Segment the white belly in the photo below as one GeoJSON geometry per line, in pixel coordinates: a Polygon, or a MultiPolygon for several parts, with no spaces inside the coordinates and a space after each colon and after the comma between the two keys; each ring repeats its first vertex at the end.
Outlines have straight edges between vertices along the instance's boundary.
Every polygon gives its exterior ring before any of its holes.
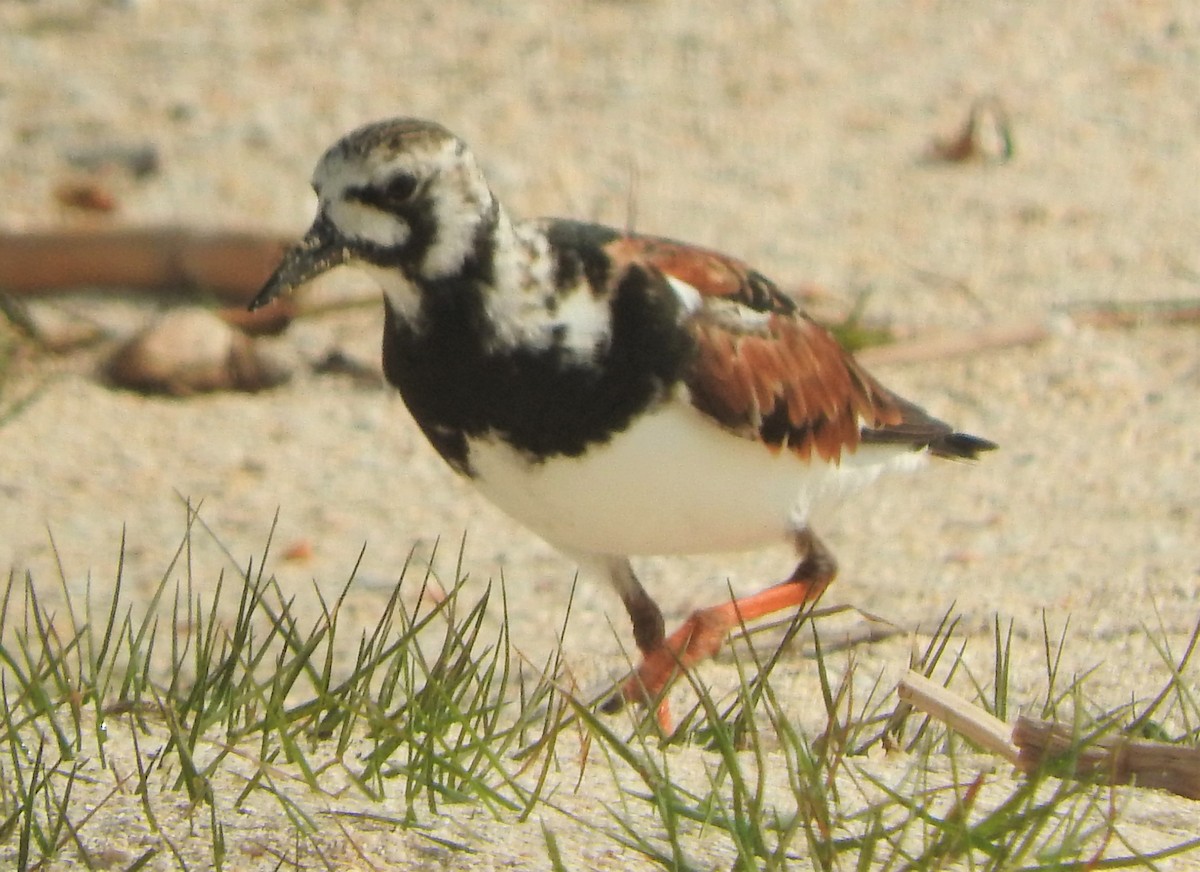
{"type": "Polygon", "coordinates": [[[577,458],[562,457],[535,464],[496,439],[470,440],[470,456],[476,486],[497,506],[555,546],[574,553],[625,555],[675,554],[739,550],[775,543],[806,524],[811,510],[825,500],[871,482],[884,468],[910,466],[924,454],[895,446],[867,445],[843,457],[839,466],[803,461],[789,451],[772,453],[761,444],[724,431],[684,402],[673,402],[641,418],[626,431],[577,458]]]}

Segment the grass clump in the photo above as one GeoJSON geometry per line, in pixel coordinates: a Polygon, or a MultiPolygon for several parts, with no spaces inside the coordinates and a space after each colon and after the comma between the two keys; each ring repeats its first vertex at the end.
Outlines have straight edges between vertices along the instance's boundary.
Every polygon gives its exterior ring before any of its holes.
{"type": "MultiPolygon", "coordinates": [[[[445,597],[433,597],[433,578],[407,564],[370,625],[351,625],[344,613],[356,566],[331,602],[316,594],[318,617],[303,623],[294,599],[267,572],[269,545],[239,573],[204,582],[191,574],[190,541],[203,526],[195,513],[177,553],[141,607],[128,602],[120,555],[109,596],[73,603],[60,570],[66,605],[52,613],[36,580],[11,572],[0,596],[0,864],[12,869],[393,868],[397,842],[413,864],[468,869],[518,831],[545,869],[577,868],[595,853],[662,869],[1156,868],[1200,847],[1186,836],[1147,848],[1129,837],[1122,817],[1134,793],[1040,773],[1017,778],[901,703],[880,679],[859,683],[854,652],[828,656],[804,614],[792,622],[787,634],[813,633],[821,727],[804,729],[772,677],[792,646],[733,646],[739,682],[729,693],[716,693],[691,674],[693,702],[672,737],[663,736],[637,712],[607,718],[565,686],[557,655],[536,669],[517,655],[508,636],[504,585],[486,586],[470,600],[461,570],[445,597]]],[[[1200,717],[1189,667],[1196,636],[1176,655],[1162,634],[1154,635],[1168,679],[1151,698],[1107,711],[1088,701],[1084,677],[1066,681],[1060,669],[1067,633],[1044,627],[1045,698],[1021,701],[1024,710],[1076,720],[1082,745],[1119,730],[1162,730],[1171,740],[1195,745],[1200,717]]],[[[943,682],[967,683],[980,704],[1002,717],[1013,715],[1013,630],[996,621],[990,675],[972,673],[949,612],[912,658],[912,667],[943,682]]]]}

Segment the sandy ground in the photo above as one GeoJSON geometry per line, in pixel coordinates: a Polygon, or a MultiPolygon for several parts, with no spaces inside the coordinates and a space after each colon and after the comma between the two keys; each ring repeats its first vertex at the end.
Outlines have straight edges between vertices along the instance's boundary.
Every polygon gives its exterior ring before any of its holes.
{"type": "MultiPolygon", "coordinates": [[[[975,466],[944,464],[857,496],[819,528],[843,566],[830,600],[851,603],[905,627],[928,626],[953,604],[985,675],[994,615],[1015,628],[1014,698],[1033,699],[1044,686],[1042,619],[1057,633],[1068,620],[1067,670],[1096,669],[1090,689],[1109,706],[1152,692],[1166,676],[1143,628],[1178,645],[1197,620],[1200,583],[1200,362],[1195,326],[1102,330],[1071,325],[1063,307],[1105,301],[1132,303],[1197,296],[1200,8],[1187,1],[1067,4],[775,2],[673,4],[660,0],[571,2],[301,3],[249,0],[215,10],[207,4],[74,2],[0,3],[0,220],[6,229],[167,223],[299,233],[312,217],[307,178],[323,147],[358,122],[400,114],[436,118],[469,140],[513,213],[562,214],[625,225],[634,202],[636,227],[735,252],[787,286],[816,284],[848,299],[870,292],[869,313],[903,330],[968,329],[1030,318],[1056,325],[1049,342],[918,365],[875,368],[888,385],[1004,449],[975,466]],[[77,175],[67,155],[94,144],[154,145],[162,170],[143,180],[109,177],[120,207],[109,217],[84,216],[55,202],[54,188],[77,175]],[[931,164],[920,159],[931,139],[954,131],[974,98],[991,93],[1009,108],[1017,149],[1010,163],[931,164]]],[[[268,570],[313,609],[311,590],[338,591],[365,542],[366,552],[347,609],[367,620],[413,548],[449,579],[465,531],[465,566],[476,586],[504,571],[514,638],[535,658],[551,649],[575,568],[457,482],[420,438],[399,401],[378,387],[300,370],[290,385],[266,394],[160,399],[108,389],[84,365],[65,364],[31,407],[0,430],[0,563],[59,595],[51,532],[73,597],[111,585],[121,530],[127,530],[126,590],[143,595],[160,579],[183,534],[187,498],[239,565],[260,553],[277,510],[277,545],[311,544],[307,560],[272,559],[268,570]]],[[[672,621],[734,589],[751,590],[791,569],[783,546],[762,553],[642,561],[638,569],[672,621]]],[[[621,672],[624,617],[608,589],[582,585],[565,651],[581,680],[599,682],[621,672]]],[[[333,347],[371,361],[381,325],[366,312],[304,322],[276,343],[278,353],[311,363],[333,347]]],[[[1128,796],[1131,825],[1151,847],[1193,834],[1194,805],[1145,792],[1128,796]]],[[[494,866],[546,865],[539,826],[512,827],[456,821],[490,850],[494,866]]],[[[806,728],[821,721],[810,663],[798,657],[782,682],[806,728]]],[[[912,643],[904,638],[858,652],[863,681],[899,676],[912,643]]],[[[371,834],[380,864],[434,864],[403,831],[371,834]]],[[[66,301],[121,331],[152,312],[153,305],[66,301]]],[[[201,536],[192,554],[198,579],[234,568],[214,541],[201,536]]],[[[628,864],[574,832],[564,846],[576,864],[628,864]]],[[[727,660],[703,670],[718,688],[736,680],[727,660]]]]}

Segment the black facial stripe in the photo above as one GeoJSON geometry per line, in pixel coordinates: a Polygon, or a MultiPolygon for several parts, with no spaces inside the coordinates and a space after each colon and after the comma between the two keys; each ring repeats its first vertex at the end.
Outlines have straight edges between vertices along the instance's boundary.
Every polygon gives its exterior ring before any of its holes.
{"type": "MultiPolygon", "coordinates": [[[[382,245],[364,239],[350,240],[356,255],[377,266],[400,269],[410,277],[416,274],[437,239],[438,223],[431,200],[418,193],[409,202],[399,205],[386,202],[386,195],[380,193],[376,187],[360,186],[346,189],[344,196],[348,199],[363,203],[391,215],[408,226],[410,235],[401,246],[382,245]]],[[[471,246],[458,273],[459,278],[470,278],[490,284],[494,276],[494,233],[499,214],[499,204],[493,199],[485,207],[486,211],[476,228],[471,246]]]]}
{"type": "Polygon", "coordinates": [[[344,195],[345,199],[365,204],[374,208],[381,209],[385,211],[389,211],[383,203],[379,190],[374,186],[354,186],[345,188],[344,195]]]}
{"type": "Polygon", "coordinates": [[[399,172],[387,185],[363,185],[347,187],[343,193],[346,199],[362,203],[385,212],[403,217],[409,206],[422,199],[425,192],[429,185],[429,180],[422,181],[413,176],[399,172]]]}
{"type": "Polygon", "coordinates": [[[347,240],[356,256],[382,267],[399,268],[410,275],[421,263],[436,240],[437,232],[437,221],[429,199],[417,196],[399,207],[385,203],[383,195],[374,187],[363,186],[345,189],[344,195],[345,199],[359,202],[388,214],[407,225],[410,234],[400,246],[384,245],[365,239],[353,239],[347,240]]]}

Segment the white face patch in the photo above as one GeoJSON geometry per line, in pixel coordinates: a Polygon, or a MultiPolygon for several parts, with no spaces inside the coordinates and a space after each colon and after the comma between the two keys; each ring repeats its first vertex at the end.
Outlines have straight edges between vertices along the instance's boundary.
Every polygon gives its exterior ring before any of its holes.
{"type": "Polygon", "coordinates": [[[473,251],[477,228],[493,209],[493,197],[473,157],[453,137],[421,143],[409,143],[401,152],[379,149],[362,154],[333,148],[323,156],[314,174],[313,185],[319,196],[321,208],[339,232],[350,240],[385,248],[397,248],[409,240],[413,231],[404,217],[362,200],[356,192],[382,190],[398,175],[408,175],[417,181],[418,207],[429,208],[436,229],[420,263],[413,265],[427,278],[434,279],[457,272],[473,251]]]}
{"type": "Polygon", "coordinates": [[[491,211],[494,196],[473,157],[468,152],[458,153],[453,142],[448,142],[437,156],[436,169],[430,188],[426,193],[431,202],[437,228],[437,234],[420,267],[422,273],[429,278],[436,278],[458,272],[474,248],[476,231],[482,219],[491,211]]]}
{"type": "Polygon", "coordinates": [[[312,185],[318,196],[321,209],[341,234],[350,240],[355,240],[387,246],[403,242],[410,232],[406,223],[391,215],[348,196],[348,191],[366,188],[372,181],[372,168],[367,160],[348,160],[338,151],[332,149],[324,155],[314,171],[312,185]]]}
{"type": "Polygon", "coordinates": [[[381,246],[390,247],[403,245],[410,236],[411,230],[406,222],[394,215],[360,202],[339,197],[322,204],[325,214],[343,235],[353,240],[368,241],[381,246]]]}
{"type": "Polygon", "coordinates": [[[422,292],[398,270],[362,263],[357,266],[372,277],[380,287],[391,309],[400,320],[415,327],[420,319],[422,292]]]}

